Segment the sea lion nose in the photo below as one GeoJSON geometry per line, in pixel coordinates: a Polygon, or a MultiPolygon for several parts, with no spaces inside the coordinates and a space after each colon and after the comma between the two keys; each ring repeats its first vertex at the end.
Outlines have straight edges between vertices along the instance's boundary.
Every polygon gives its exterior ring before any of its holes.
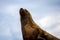
{"type": "Polygon", "coordinates": [[[21,17],[27,16],[26,15],[26,13],[25,9],[21,8],[20,7],[19,13],[21,17]]]}
{"type": "Polygon", "coordinates": [[[22,8],[20,8],[20,11],[24,9],[22,8]]]}
{"type": "Polygon", "coordinates": [[[23,11],[23,8],[20,8],[19,13],[21,15],[23,11]]]}

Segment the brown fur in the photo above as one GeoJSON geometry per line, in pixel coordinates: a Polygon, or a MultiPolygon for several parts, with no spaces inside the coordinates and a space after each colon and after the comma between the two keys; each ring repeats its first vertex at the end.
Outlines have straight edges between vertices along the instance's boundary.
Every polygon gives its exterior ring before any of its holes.
{"type": "Polygon", "coordinates": [[[39,27],[33,20],[29,12],[25,9],[21,8],[19,12],[21,17],[21,26],[22,30],[23,40],[60,40],[60,39],[59,39],[48,33],[39,27]]]}

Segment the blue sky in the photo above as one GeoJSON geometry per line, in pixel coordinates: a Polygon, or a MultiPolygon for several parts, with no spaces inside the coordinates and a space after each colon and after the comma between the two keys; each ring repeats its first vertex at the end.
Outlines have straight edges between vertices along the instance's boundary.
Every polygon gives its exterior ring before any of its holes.
{"type": "Polygon", "coordinates": [[[30,12],[35,22],[40,26],[41,26],[41,28],[45,30],[51,34],[59,38],[60,38],[60,30],[59,32],[60,28],[60,0],[32,0],[34,1],[30,0],[0,0],[0,40],[24,40],[22,38],[21,27],[19,14],[19,10],[21,7],[24,8],[28,9],[30,12]]]}

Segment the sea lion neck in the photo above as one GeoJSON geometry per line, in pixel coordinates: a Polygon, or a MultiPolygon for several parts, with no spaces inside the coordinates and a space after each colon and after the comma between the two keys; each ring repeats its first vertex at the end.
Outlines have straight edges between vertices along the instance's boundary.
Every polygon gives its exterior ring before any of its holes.
{"type": "Polygon", "coordinates": [[[21,8],[19,12],[21,17],[21,22],[22,26],[25,26],[27,24],[32,24],[33,22],[33,20],[30,13],[25,9],[21,8]]]}

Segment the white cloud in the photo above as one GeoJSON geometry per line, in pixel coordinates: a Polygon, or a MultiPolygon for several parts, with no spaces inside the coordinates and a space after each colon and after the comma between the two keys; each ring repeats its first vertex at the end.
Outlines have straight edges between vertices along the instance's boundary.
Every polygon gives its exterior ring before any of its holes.
{"type": "MultiPolygon", "coordinates": [[[[22,35],[20,27],[20,23],[18,22],[20,22],[19,15],[19,8],[21,8],[17,5],[4,5],[6,6],[2,7],[2,11],[1,9],[0,12],[3,13],[1,14],[5,16],[1,16],[4,18],[0,18],[3,20],[0,22],[0,28],[1,32],[0,30],[0,36],[5,36],[4,37],[5,38],[6,36],[7,40],[9,36],[10,38],[10,39],[14,39],[16,37],[18,40],[20,39],[18,38],[22,39],[22,35]],[[1,29],[1,27],[2,27],[2,28],[1,29]],[[16,33],[17,33],[17,34],[16,35],[16,33]],[[19,33],[20,33],[20,34],[19,35],[19,33]],[[15,35],[14,36],[14,34],[15,34],[15,35]],[[13,37],[14,37],[14,38],[13,38],[13,37]]],[[[2,38],[3,38],[3,37],[2,37],[2,38]]]]}
{"type": "Polygon", "coordinates": [[[14,4],[10,5],[6,5],[3,7],[2,8],[1,12],[5,14],[5,13],[10,15],[14,16],[18,15],[19,10],[19,6],[14,4]]]}
{"type": "Polygon", "coordinates": [[[60,38],[60,24],[55,24],[55,25],[54,29],[50,30],[51,33],[55,36],[59,38],[60,38]]]}
{"type": "Polygon", "coordinates": [[[42,26],[43,27],[49,27],[53,22],[53,21],[52,17],[46,16],[48,17],[44,17],[40,19],[40,23],[42,26]]]}
{"type": "Polygon", "coordinates": [[[0,30],[0,36],[10,36],[11,38],[11,35],[12,37],[11,32],[9,27],[0,27],[1,32],[0,30]]]}
{"type": "MultiPolygon", "coordinates": [[[[41,19],[40,18],[34,21],[37,21],[37,24],[41,24],[43,29],[46,26],[47,29],[45,29],[51,33],[57,36],[57,37],[60,37],[60,34],[59,33],[60,33],[59,30],[60,30],[60,27],[59,27],[60,25],[58,25],[55,27],[55,29],[52,30],[51,29],[48,29],[52,24],[57,22],[59,23],[60,22],[60,17],[56,17],[56,19],[50,16],[46,16],[47,14],[44,13],[47,12],[45,11],[46,9],[49,9],[46,11],[51,12],[51,10],[54,11],[52,9],[54,9],[55,10],[55,8],[57,9],[57,7],[48,7],[48,5],[47,4],[49,4],[47,3],[48,1],[45,0],[45,1],[43,0],[43,1],[39,1],[39,2],[38,1],[34,1],[32,2],[30,1],[29,3],[28,0],[27,1],[24,1],[24,4],[23,1],[20,2],[19,5],[16,4],[11,4],[11,5],[9,4],[9,5],[5,5],[5,6],[3,6],[2,10],[0,9],[0,12],[3,12],[4,15],[6,13],[8,15],[14,16],[14,18],[16,18],[16,19],[14,19],[15,20],[15,22],[12,21],[12,22],[10,26],[11,26],[10,28],[4,28],[2,33],[5,33],[5,34],[2,35],[9,35],[10,36],[11,35],[10,30],[12,30],[12,32],[16,33],[16,32],[21,32],[21,30],[20,27],[19,27],[20,25],[18,23],[15,23],[20,20],[18,19],[19,17],[18,17],[19,15],[18,15],[19,14],[19,9],[20,9],[20,7],[26,8],[33,12],[34,14],[31,14],[33,15],[36,16],[37,19],[38,15],[41,17],[41,19]],[[43,14],[42,13],[40,13],[42,10],[43,14]],[[34,12],[32,11],[33,8],[34,12]],[[36,12],[37,16],[35,15],[36,12]],[[42,17],[44,15],[45,17],[42,17]],[[50,11],[48,11],[48,10],[50,10],[50,11]],[[43,11],[43,10],[45,10],[43,11]],[[40,11],[38,12],[38,11],[40,11]],[[39,14],[41,14],[39,15],[39,14]],[[57,18],[59,18],[57,19],[57,18]],[[10,29],[10,28],[12,28],[10,29]],[[57,31],[55,32],[55,31],[57,31]],[[19,6],[20,5],[20,6],[19,6]],[[41,9],[41,10],[40,10],[41,9]],[[44,12],[45,11],[45,12],[44,12]],[[40,15],[41,15],[41,16],[40,15]],[[18,25],[19,25],[19,26],[18,25]],[[18,26],[18,27],[17,27],[18,26]],[[57,30],[58,29],[58,30],[57,30]],[[58,31],[58,32],[57,32],[58,31]],[[6,32],[6,33],[5,32],[6,32]],[[56,34],[55,34],[56,33],[56,34]],[[59,35],[58,35],[59,34],[59,35]]],[[[49,1],[50,4],[50,1],[52,2],[57,0],[51,0],[49,1]]],[[[5,24],[3,19],[3,22],[1,23],[2,25],[5,24]]],[[[51,13],[52,15],[54,16],[55,14],[53,15],[53,13],[51,13]]],[[[58,14],[60,16],[60,14],[58,14]]],[[[13,20],[13,19],[10,19],[13,20]]],[[[49,14],[49,15],[51,15],[49,14]]],[[[6,26],[4,25],[4,26],[6,26]]],[[[22,39],[21,37],[20,37],[22,39]]],[[[59,8],[58,8],[59,9],[59,8]]],[[[7,16],[8,17],[8,16],[7,16]]],[[[6,18],[5,18],[6,19],[6,18]]],[[[7,18],[8,19],[8,18],[7,18]]],[[[35,19],[35,18],[34,18],[35,19]]],[[[9,22],[10,23],[10,22],[9,22]]],[[[21,34],[20,34],[21,35],[21,34]]],[[[17,36],[18,37],[18,36],[17,36]]]]}
{"type": "Polygon", "coordinates": [[[50,15],[43,15],[45,16],[40,18],[34,21],[36,21],[36,22],[40,27],[48,32],[53,35],[59,38],[60,38],[60,13],[59,15],[60,12],[56,13],[55,12],[51,14],[53,15],[48,16],[50,15]]]}

